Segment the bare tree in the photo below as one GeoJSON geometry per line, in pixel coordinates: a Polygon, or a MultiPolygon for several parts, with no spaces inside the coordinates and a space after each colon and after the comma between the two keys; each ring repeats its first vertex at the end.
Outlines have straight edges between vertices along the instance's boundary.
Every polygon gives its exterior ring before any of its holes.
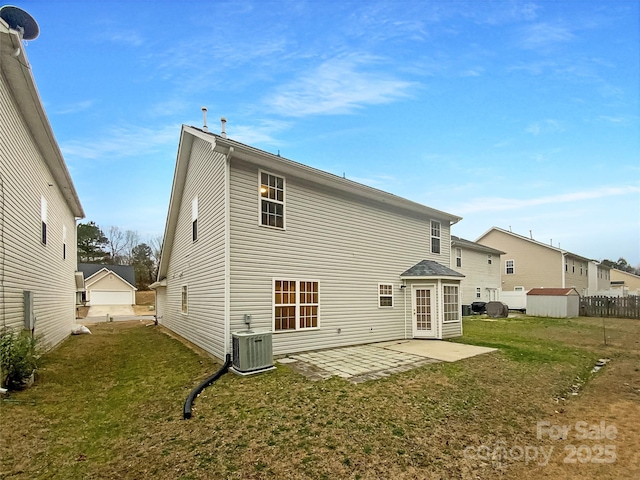
{"type": "Polygon", "coordinates": [[[157,275],[162,251],[163,242],[163,238],[160,234],[159,236],[150,237],[148,243],[151,249],[151,256],[154,264],[154,268],[153,273],[154,279],[157,275]]]}
{"type": "Polygon", "coordinates": [[[115,226],[111,226],[108,231],[107,237],[108,243],[108,249],[110,253],[111,259],[113,263],[118,264],[122,263],[123,258],[122,258],[125,246],[125,233],[119,227],[115,226]]]}
{"type": "Polygon", "coordinates": [[[126,264],[131,265],[133,262],[133,250],[140,242],[140,236],[137,231],[130,230],[126,230],[124,233],[125,238],[123,252],[123,257],[126,264]]]}

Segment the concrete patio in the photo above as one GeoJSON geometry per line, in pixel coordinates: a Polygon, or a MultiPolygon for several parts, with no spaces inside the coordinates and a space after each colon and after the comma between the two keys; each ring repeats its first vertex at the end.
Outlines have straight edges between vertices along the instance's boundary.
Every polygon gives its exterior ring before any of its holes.
{"type": "Polygon", "coordinates": [[[327,379],[333,376],[338,376],[355,383],[387,377],[392,374],[409,370],[430,363],[436,363],[441,361],[452,362],[497,350],[496,349],[436,340],[417,340],[411,339],[348,347],[296,354],[276,360],[282,364],[289,364],[296,370],[313,380],[327,379]]]}

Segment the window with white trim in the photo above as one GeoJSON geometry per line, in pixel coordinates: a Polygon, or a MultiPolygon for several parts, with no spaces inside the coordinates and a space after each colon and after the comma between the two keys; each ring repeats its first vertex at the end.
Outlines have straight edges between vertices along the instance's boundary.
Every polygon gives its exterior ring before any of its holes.
{"type": "Polygon", "coordinates": [[[42,244],[47,245],[47,200],[43,197],[41,197],[41,240],[42,244]]]}
{"type": "Polygon", "coordinates": [[[197,240],[198,236],[197,224],[198,222],[198,198],[196,195],[192,201],[192,241],[194,242],[197,240]]]}
{"type": "Polygon", "coordinates": [[[460,320],[460,312],[459,303],[458,286],[452,285],[443,285],[443,294],[444,302],[443,306],[444,318],[444,322],[454,322],[460,320]]]}
{"type": "Polygon", "coordinates": [[[274,324],[274,331],[291,331],[316,328],[319,326],[319,282],[315,281],[291,280],[274,280],[274,308],[273,312],[274,324]]]}
{"type": "Polygon", "coordinates": [[[378,294],[379,298],[378,305],[380,307],[393,307],[393,284],[378,284],[378,294]]]}
{"type": "Polygon", "coordinates": [[[437,254],[441,253],[440,252],[441,228],[440,222],[436,221],[431,221],[431,252],[437,254]]]}
{"type": "Polygon", "coordinates": [[[66,248],[67,232],[66,225],[63,225],[62,228],[62,258],[65,259],[66,259],[66,248]]]}
{"type": "Polygon", "coordinates": [[[185,285],[182,286],[181,297],[181,313],[186,315],[187,313],[188,315],[188,287],[185,285]]]}
{"type": "Polygon", "coordinates": [[[285,206],[285,178],[265,172],[260,171],[259,176],[260,186],[259,190],[260,210],[260,225],[284,229],[285,223],[285,218],[284,214],[285,206]]]}
{"type": "Polygon", "coordinates": [[[487,258],[487,262],[490,266],[492,263],[492,255],[490,254],[488,254],[487,258]]]}
{"type": "Polygon", "coordinates": [[[457,267],[461,267],[462,265],[462,260],[461,256],[462,256],[461,250],[460,248],[456,248],[456,265],[457,267]]]}
{"type": "Polygon", "coordinates": [[[481,297],[481,287],[476,287],[476,298],[480,299],[481,297]]]}
{"type": "Polygon", "coordinates": [[[505,273],[508,274],[514,274],[515,272],[515,261],[513,260],[506,260],[505,263],[505,273]]]}

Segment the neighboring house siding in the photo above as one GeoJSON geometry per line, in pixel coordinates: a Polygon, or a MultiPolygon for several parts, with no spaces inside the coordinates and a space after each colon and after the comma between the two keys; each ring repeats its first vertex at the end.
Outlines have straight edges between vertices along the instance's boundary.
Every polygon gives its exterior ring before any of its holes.
{"type": "Polygon", "coordinates": [[[611,281],[624,282],[624,291],[629,295],[640,295],[640,276],[639,276],[626,272],[615,269],[610,269],[612,270],[608,271],[610,280],[609,283],[609,287],[611,281]]]}
{"type": "Polygon", "coordinates": [[[588,272],[589,264],[584,259],[575,257],[568,253],[565,257],[566,258],[565,287],[574,287],[580,295],[586,295],[588,292],[589,281],[588,272]]]}
{"type": "Polygon", "coordinates": [[[96,280],[86,287],[89,293],[88,297],[88,301],[91,302],[91,292],[94,291],[128,292],[130,295],[131,305],[135,304],[135,291],[132,286],[128,285],[122,280],[118,278],[113,274],[105,272],[96,280]]]}
{"type": "MultiPolygon", "coordinates": [[[[189,168],[185,183],[167,275],[166,304],[161,306],[164,325],[190,341],[220,358],[224,358],[224,306],[225,284],[224,242],[225,234],[224,210],[225,158],[220,154],[213,152],[210,144],[200,139],[195,139],[189,162],[189,168]],[[198,234],[196,242],[192,242],[192,199],[198,197],[198,234]],[[188,314],[181,313],[182,288],[185,284],[188,289],[188,314]]],[[[254,194],[254,207],[258,204],[254,194]]]]}
{"type": "Polygon", "coordinates": [[[167,297],[166,288],[161,286],[156,289],[155,315],[157,320],[159,324],[164,324],[164,317],[166,309],[166,301],[167,297]]]}
{"type": "Polygon", "coordinates": [[[441,254],[430,254],[430,218],[418,217],[397,209],[309,183],[286,174],[285,211],[286,230],[259,226],[258,195],[258,166],[231,158],[231,173],[230,251],[231,259],[231,332],[245,328],[244,314],[252,314],[252,328],[272,329],[273,279],[319,281],[319,329],[273,334],[274,354],[366,343],[412,336],[411,325],[411,299],[405,289],[401,289],[400,274],[421,260],[430,259],[447,266],[450,255],[450,229],[448,221],[441,221],[441,254]],[[380,283],[393,285],[394,308],[378,308],[378,287],[380,283]],[[405,293],[408,314],[406,333],[404,327],[405,293]]]}
{"type": "Polygon", "coordinates": [[[465,276],[461,283],[461,300],[462,304],[470,305],[472,303],[478,301],[488,302],[498,297],[490,298],[490,288],[497,292],[501,287],[501,268],[500,255],[496,253],[492,254],[492,263],[488,264],[488,253],[469,249],[462,247],[456,247],[462,250],[462,263],[461,267],[457,267],[456,262],[456,256],[452,254],[451,268],[465,276]],[[481,288],[480,294],[480,298],[476,298],[476,288],[481,288]]]}
{"type": "Polygon", "coordinates": [[[538,287],[563,287],[564,262],[560,252],[532,242],[495,230],[491,230],[476,242],[505,252],[500,258],[502,285],[502,291],[513,291],[515,286],[522,286],[527,290],[538,287]],[[515,274],[505,274],[505,263],[510,260],[515,260],[515,274]]]}
{"type": "Polygon", "coordinates": [[[75,301],[76,237],[75,218],[53,178],[18,111],[3,76],[0,72],[0,170],[0,272],[2,304],[0,308],[0,327],[18,328],[24,324],[23,290],[34,292],[35,333],[43,335],[47,346],[54,346],[68,336],[75,321],[75,301]],[[47,244],[43,245],[41,239],[41,197],[47,201],[47,244]],[[66,229],[66,259],[63,259],[63,225],[66,229]]]}

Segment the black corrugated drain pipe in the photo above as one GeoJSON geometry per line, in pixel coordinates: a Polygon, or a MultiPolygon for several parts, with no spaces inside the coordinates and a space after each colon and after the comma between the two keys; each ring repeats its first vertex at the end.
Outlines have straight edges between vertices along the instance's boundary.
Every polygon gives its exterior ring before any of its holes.
{"type": "Polygon", "coordinates": [[[183,412],[183,419],[190,419],[192,415],[192,405],[194,401],[201,392],[217,380],[228,371],[231,364],[231,354],[227,354],[225,363],[216,373],[204,380],[204,381],[191,391],[185,402],[183,412]]]}

